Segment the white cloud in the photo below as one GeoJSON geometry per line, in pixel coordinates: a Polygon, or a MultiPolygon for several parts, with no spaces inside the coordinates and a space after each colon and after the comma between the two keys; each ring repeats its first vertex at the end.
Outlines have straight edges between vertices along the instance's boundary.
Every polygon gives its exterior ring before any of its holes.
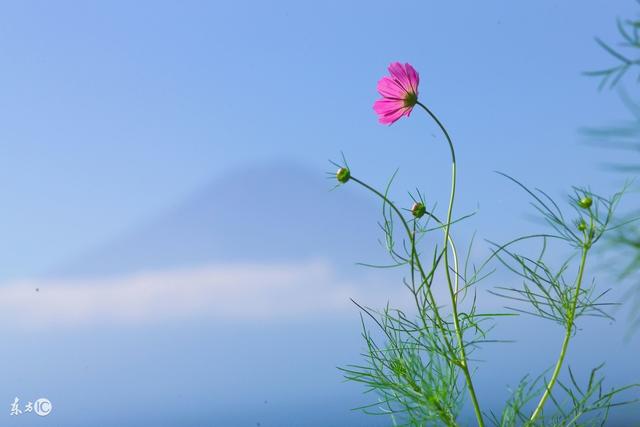
{"type": "Polygon", "coordinates": [[[301,263],[266,264],[246,263],[202,266],[193,268],[147,272],[108,278],[53,280],[23,280],[6,283],[0,286],[0,317],[5,325],[41,328],[52,326],[80,326],[101,323],[143,323],[185,318],[200,318],[204,317],[254,321],[264,319],[299,317],[323,313],[332,314],[355,309],[349,298],[354,298],[374,306],[384,305],[390,296],[399,301],[407,291],[396,283],[375,283],[371,278],[359,283],[352,282],[334,272],[329,264],[318,260],[301,263]]]}

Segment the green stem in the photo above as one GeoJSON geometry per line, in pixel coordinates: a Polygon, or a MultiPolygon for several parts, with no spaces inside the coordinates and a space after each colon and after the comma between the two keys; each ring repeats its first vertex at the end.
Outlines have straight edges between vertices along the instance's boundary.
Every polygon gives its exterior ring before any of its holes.
{"type": "MultiPolygon", "coordinates": [[[[456,264],[456,290],[454,287],[449,266],[448,249],[450,237],[450,230],[456,187],[456,158],[453,143],[446,129],[434,113],[422,103],[418,103],[436,123],[444,134],[449,145],[452,163],[452,170],[451,189],[444,234],[444,260],[445,272],[451,300],[455,333],[457,337],[459,346],[459,365],[463,372],[474,409],[475,414],[479,427],[484,427],[484,423],[478,400],[476,395],[468,365],[467,356],[463,337],[463,333],[460,327],[457,303],[457,288],[458,272],[456,264]]],[[[457,265],[457,256],[455,262],[457,265]]]]}
{"type": "Polygon", "coordinates": [[[531,416],[527,425],[532,425],[541,413],[546,401],[551,394],[551,391],[556,382],[565,358],[568,346],[572,335],[579,293],[581,288],[587,255],[590,247],[590,241],[588,240],[583,246],[581,259],[578,274],[576,281],[575,293],[568,313],[566,332],[561,348],[560,353],[550,380],[547,384],[545,391],[531,416]]]}

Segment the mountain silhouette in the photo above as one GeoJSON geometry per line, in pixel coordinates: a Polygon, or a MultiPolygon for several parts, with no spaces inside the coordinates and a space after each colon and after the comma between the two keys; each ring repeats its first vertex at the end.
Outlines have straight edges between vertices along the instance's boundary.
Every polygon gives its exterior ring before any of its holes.
{"type": "Polygon", "coordinates": [[[186,267],[206,263],[218,263],[244,261],[270,262],[275,261],[293,261],[318,257],[331,260],[337,267],[351,265],[357,261],[384,260],[384,251],[376,242],[381,230],[377,225],[379,210],[376,201],[347,184],[333,191],[335,179],[325,179],[325,172],[286,162],[279,162],[237,170],[215,180],[173,208],[161,213],[125,234],[97,247],[51,271],[49,276],[61,277],[105,276],[139,271],[186,267]]]}

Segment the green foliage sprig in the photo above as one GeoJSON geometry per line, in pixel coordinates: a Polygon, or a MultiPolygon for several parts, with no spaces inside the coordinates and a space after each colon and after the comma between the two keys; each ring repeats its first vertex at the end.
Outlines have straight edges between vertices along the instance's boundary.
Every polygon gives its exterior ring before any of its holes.
{"type": "MultiPolygon", "coordinates": [[[[628,332],[631,334],[640,330],[640,285],[638,272],[640,271],[640,229],[635,219],[640,216],[640,212],[636,209],[625,216],[622,220],[628,224],[610,235],[604,253],[614,256],[616,261],[611,268],[616,275],[619,281],[630,281],[634,286],[630,287],[624,299],[631,301],[628,332]]],[[[582,130],[590,143],[624,152],[623,161],[605,165],[608,169],[625,174],[637,174],[640,170],[638,162],[631,157],[640,151],[640,107],[627,92],[621,89],[620,93],[622,102],[633,118],[616,125],[597,127],[590,127],[582,130]]],[[[640,21],[636,19],[617,19],[617,27],[623,41],[618,44],[621,50],[616,50],[596,39],[599,44],[617,60],[618,65],[598,71],[585,73],[600,78],[600,89],[608,84],[610,88],[616,86],[630,69],[638,65],[638,55],[637,51],[640,46],[640,21]]]]}
{"type": "MultiPolygon", "coordinates": [[[[613,88],[620,82],[622,78],[632,70],[640,66],[640,19],[618,19],[616,22],[618,33],[621,39],[614,45],[605,42],[599,38],[595,39],[597,44],[607,53],[612,57],[615,62],[614,65],[602,69],[585,72],[586,75],[596,77],[600,79],[599,87],[602,88],[606,87],[613,88]]],[[[640,82],[640,72],[636,77],[636,81],[640,82]]]]}

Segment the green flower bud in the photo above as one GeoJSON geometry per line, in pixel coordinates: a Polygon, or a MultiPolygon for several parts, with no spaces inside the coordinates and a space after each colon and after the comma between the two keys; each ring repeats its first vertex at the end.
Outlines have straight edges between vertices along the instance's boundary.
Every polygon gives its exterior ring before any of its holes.
{"type": "Polygon", "coordinates": [[[423,203],[419,202],[415,202],[411,209],[412,215],[416,218],[421,218],[426,213],[426,209],[423,203]]]}
{"type": "Polygon", "coordinates": [[[348,182],[351,177],[349,169],[345,167],[341,167],[336,173],[336,177],[339,182],[343,184],[347,182],[348,182]]]}
{"type": "Polygon", "coordinates": [[[581,208],[585,209],[589,209],[591,207],[592,203],[592,198],[588,196],[584,196],[578,202],[578,204],[581,208]]]}
{"type": "Polygon", "coordinates": [[[581,231],[585,231],[587,227],[587,225],[584,219],[581,219],[579,223],[577,225],[578,230],[581,231]]]}

